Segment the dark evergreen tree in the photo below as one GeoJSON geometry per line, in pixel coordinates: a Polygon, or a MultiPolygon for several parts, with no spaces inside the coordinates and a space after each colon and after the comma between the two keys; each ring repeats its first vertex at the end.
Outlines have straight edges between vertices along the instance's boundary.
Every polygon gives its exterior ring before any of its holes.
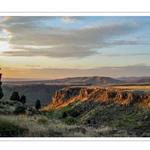
{"type": "MultiPolygon", "coordinates": [[[[4,96],[3,93],[1,86],[2,82],[1,83],[1,78],[2,74],[0,72],[0,99],[4,96]]],[[[1,68],[0,67],[0,69],[1,69],[1,68]]]]}
{"type": "Polygon", "coordinates": [[[36,100],[35,105],[35,107],[38,111],[41,107],[41,103],[40,100],[36,100]]]}
{"type": "Polygon", "coordinates": [[[24,104],[26,103],[26,96],[24,95],[22,95],[20,99],[20,102],[24,104]]]}
{"type": "Polygon", "coordinates": [[[3,93],[1,86],[0,89],[0,99],[4,96],[3,93]]]}
{"type": "Polygon", "coordinates": [[[11,96],[10,99],[11,100],[16,101],[20,101],[20,97],[18,92],[14,91],[11,96]]]}

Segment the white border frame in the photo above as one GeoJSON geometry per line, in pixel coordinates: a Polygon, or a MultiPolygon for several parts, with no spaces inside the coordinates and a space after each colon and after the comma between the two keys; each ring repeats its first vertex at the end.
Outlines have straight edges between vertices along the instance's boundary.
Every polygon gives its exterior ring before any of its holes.
{"type": "Polygon", "coordinates": [[[83,12],[85,13],[81,12],[0,12],[0,16],[150,16],[150,12],[83,12]]]}
{"type": "MultiPolygon", "coordinates": [[[[64,142],[62,141],[89,141],[87,142],[100,141],[102,142],[109,141],[119,142],[123,141],[132,142],[132,141],[136,142],[145,141],[143,142],[148,142],[150,141],[150,137],[113,137],[11,137],[7,138],[0,137],[0,141],[52,141],[56,142],[60,141],[64,142]]],[[[81,12],[0,12],[0,16],[150,16],[150,12],[83,12],[85,13],[81,12]]]]}

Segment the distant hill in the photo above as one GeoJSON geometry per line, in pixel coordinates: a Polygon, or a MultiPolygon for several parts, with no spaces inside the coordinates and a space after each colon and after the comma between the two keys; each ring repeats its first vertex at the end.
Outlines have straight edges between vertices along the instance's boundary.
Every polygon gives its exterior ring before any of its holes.
{"type": "Polygon", "coordinates": [[[105,77],[95,76],[93,77],[79,77],[69,78],[59,79],[51,81],[53,83],[62,83],[66,84],[64,83],[73,84],[89,84],[94,85],[109,84],[115,84],[124,82],[122,81],[108,77],[105,77]]]}
{"type": "Polygon", "coordinates": [[[122,77],[117,79],[120,79],[118,80],[124,81],[128,83],[150,83],[150,77],[122,77]]]}
{"type": "Polygon", "coordinates": [[[31,81],[4,81],[5,84],[17,84],[17,85],[21,84],[25,85],[26,84],[47,84],[58,85],[56,84],[61,85],[98,85],[113,84],[123,83],[125,82],[117,79],[116,79],[108,77],[94,76],[92,77],[79,77],[67,78],[59,79],[51,80],[47,80],[31,81]]]}

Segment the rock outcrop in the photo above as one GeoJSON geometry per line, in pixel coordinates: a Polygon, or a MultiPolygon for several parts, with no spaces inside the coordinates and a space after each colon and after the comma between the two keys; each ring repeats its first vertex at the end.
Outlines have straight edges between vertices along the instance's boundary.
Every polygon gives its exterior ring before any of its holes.
{"type": "Polygon", "coordinates": [[[0,100],[3,96],[3,92],[1,86],[2,85],[1,78],[2,74],[0,74],[0,100]]]}
{"type": "Polygon", "coordinates": [[[83,86],[85,87],[74,87],[76,86],[72,87],[64,88],[56,92],[52,99],[52,102],[43,109],[43,110],[47,111],[53,109],[57,109],[66,106],[71,103],[79,100],[82,101],[95,101],[99,102],[104,105],[106,105],[112,103],[120,105],[126,106],[134,104],[138,104],[138,106],[146,107],[150,107],[150,95],[148,94],[140,94],[133,91],[129,91],[121,89],[105,88],[83,86]]]}

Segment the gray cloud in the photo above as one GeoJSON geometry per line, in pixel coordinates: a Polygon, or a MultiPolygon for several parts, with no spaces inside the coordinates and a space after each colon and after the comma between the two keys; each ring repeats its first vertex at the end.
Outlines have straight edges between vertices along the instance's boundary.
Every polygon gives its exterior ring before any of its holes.
{"type": "Polygon", "coordinates": [[[117,45],[150,45],[150,42],[148,42],[136,39],[137,40],[115,40],[112,42],[108,44],[117,45]]]}
{"type": "Polygon", "coordinates": [[[60,17],[63,22],[68,23],[72,23],[83,20],[85,17],[73,16],[64,16],[60,17]]]}
{"type": "Polygon", "coordinates": [[[94,54],[98,54],[99,53],[95,50],[91,50],[87,51],[87,49],[83,47],[73,46],[62,46],[60,47],[49,48],[43,49],[37,49],[29,48],[26,50],[27,49],[23,49],[19,51],[6,51],[5,54],[7,54],[9,56],[42,56],[59,57],[63,57],[61,58],[70,57],[82,57],[89,56],[94,54]]]}
{"type": "Polygon", "coordinates": [[[146,56],[150,55],[150,53],[138,53],[134,52],[136,53],[114,53],[104,54],[101,55],[105,56],[115,57],[122,56],[146,56]]]}
{"type": "MultiPolygon", "coordinates": [[[[139,29],[139,25],[133,22],[120,22],[99,24],[91,26],[84,27],[79,29],[69,29],[59,28],[47,26],[45,27],[41,26],[42,21],[45,21],[54,17],[12,17],[6,21],[1,25],[10,32],[12,36],[9,40],[10,45],[13,49],[13,51],[4,52],[5,55],[16,56],[37,56],[60,57],[84,57],[92,55],[99,53],[97,49],[102,49],[100,48],[119,45],[132,45],[143,44],[136,41],[116,41],[110,42],[113,37],[116,37],[126,35],[139,29]],[[52,48],[41,48],[45,46],[52,48]]],[[[67,17],[70,19],[76,19],[75,18],[67,17]]],[[[60,18],[63,19],[63,17],[60,18]]]]}

